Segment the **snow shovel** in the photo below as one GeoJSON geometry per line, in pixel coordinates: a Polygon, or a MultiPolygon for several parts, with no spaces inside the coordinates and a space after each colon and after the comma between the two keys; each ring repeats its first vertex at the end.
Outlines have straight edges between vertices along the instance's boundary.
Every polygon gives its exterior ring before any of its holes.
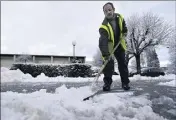
{"type": "Polygon", "coordinates": [[[91,90],[94,91],[96,91],[98,88],[97,83],[98,85],[98,79],[101,74],[103,71],[108,62],[109,62],[115,51],[118,47],[120,43],[120,40],[117,45],[115,47],[111,53],[109,57],[104,63],[96,76],[91,86],[91,90]]]}

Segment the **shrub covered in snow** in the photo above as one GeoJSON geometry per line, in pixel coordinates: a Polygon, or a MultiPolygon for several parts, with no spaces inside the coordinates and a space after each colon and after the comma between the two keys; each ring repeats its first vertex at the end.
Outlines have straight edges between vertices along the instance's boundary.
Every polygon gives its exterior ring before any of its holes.
{"type": "Polygon", "coordinates": [[[86,64],[82,64],[74,63],[76,64],[71,64],[65,65],[60,67],[63,72],[62,73],[68,77],[91,77],[92,75],[91,65],[86,64]]]}
{"type": "Polygon", "coordinates": [[[46,76],[51,77],[63,76],[68,77],[91,77],[92,75],[92,73],[91,66],[87,64],[78,64],[78,63],[62,65],[45,64],[24,64],[20,63],[18,64],[13,64],[13,67],[12,65],[11,70],[17,70],[17,69],[21,70],[24,74],[28,73],[32,75],[34,77],[36,77],[42,73],[44,73],[46,76]]]}

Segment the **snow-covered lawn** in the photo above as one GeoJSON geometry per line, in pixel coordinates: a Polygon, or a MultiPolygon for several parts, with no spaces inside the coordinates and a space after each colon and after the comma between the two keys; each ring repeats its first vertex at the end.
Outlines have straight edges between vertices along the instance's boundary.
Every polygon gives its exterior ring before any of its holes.
{"type": "Polygon", "coordinates": [[[33,93],[27,94],[9,92],[1,93],[1,119],[4,120],[164,120],[164,118],[154,113],[151,107],[152,102],[147,99],[147,95],[136,96],[132,96],[133,92],[119,93],[114,93],[104,94],[99,96],[95,96],[94,98],[87,101],[82,101],[84,97],[85,97],[91,94],[89,87],[73,88],[68,89],[64,86],[57,88],[54,94],[48,93],[44,90],[37,91],[33,93]]]}
{"type": "MultiPolygon", "coordinates": [[[[35,78],[34,78],[29,74],[24,74],[19,70],[10,70],[6,68],[2,67],[1,68],[1,81],[2,83],[7,82],[85,82],[92,81],[90,82],[94,81],[94,77],[90,78],[78,78],[62,77],[63,76],[55,77],[48,77],[43,74],[43,73],[35,78]]],[[[176,78],[176,76],[174,75],[168,75],[156,77],[147,77],[138,75],[134,75],[136,76],[130,77],[131,82],[132,81],[143,80],[167,80],[172,79],[172,80],[176,78]]],[[[120,76],[114,75],[113,78],[114,81],[120,81],[120,76]]],[[[102,81],[103,79],[103,75],[101,75],[99,79],[99,81],[102,81]]]]}

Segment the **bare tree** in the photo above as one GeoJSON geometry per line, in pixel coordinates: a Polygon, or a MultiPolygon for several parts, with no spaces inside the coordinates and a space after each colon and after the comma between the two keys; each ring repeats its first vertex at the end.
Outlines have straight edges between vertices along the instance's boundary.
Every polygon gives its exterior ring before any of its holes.
{"type": "Polygon", "coordinates": [[[150,48],[149,46],[147,50],[145,50],[147,57],[147,67],[155,67],[159,68],[160,66],[160,64],[158,56],[154,47],[150,46],[150,48]]]}
{"type": "MultiPolygon", "coordinates": [[[[136,63],[136,59],[134,57],[130,60],[131,66],[129,66],[131,69],[136,71],[137,66],[136,63]]],[[[142,65],[144,68],[145,64],[145,60],[143,59],[145,59],[143,54],[142,52],[140,59],[141,63],[141,67],[142,65]]]]}
{"type": "Polygon", "coordinates": [[[32,60],[32,56],[27,54],[23,54],[21,55],[16,58],[16,62],[27,63],[27,62],[31,62],[32,60]]]}
{"type": "Polygon", "coordinates": [[[100,50],[98,48],[94,56],[93,57],[93,65],[100,67],[102,66],[103,62],[102,56],[100,50]]]}
{"type": "Polygon", "coordinates": [[[146,66],[146,57],[144,53],[141,53],[140,58],[141,66],[144,67],[146,66]]]}
{"type": "Polygon", "coordinates": [[[128,32],[127,39],[128,50],[127,55],[127,61],[133,57],[135,57],[136,61],[137,69],[137,73],[141,73],[140,58],[141,53],[147,48],[150,46],[154,46],[159,44],[163,42],[164,41],[168,41],[170,37],[170,36],[173,32],[173,26],[170,25],[163,20],[165,19],[163,19],[157,15],[152,14],[154,13],[149,12],[147,13],[145,13],[141,16],[135,14],[128,18],[127,21],[128,32]]]}
{"type": "Polygon", "coordinates": [[[131,69],[135,70],[136,72],[136,59],[132,58],[131,61],[131,69]]]}
{"type": "Polygon", "coordinates": [[[176,39],[175,41],[176,37],[176,30],[175,30],[174,34],[175,33],[172,37],[172,39],[170,39],[170,41],[168,43],[169,52],[170,56],[170,61],[169,59],[170,63],[168,66],[168,72],[171,73],[176,74],[176,39]]]}

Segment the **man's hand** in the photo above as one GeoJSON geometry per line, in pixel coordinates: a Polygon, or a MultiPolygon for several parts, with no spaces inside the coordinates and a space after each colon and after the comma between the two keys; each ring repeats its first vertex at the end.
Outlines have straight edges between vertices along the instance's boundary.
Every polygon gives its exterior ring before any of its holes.
{"type": "Polygon", "coordinates": [[[111,55],[106,55],[108,56],[104,56],[104,61],[108,60],[109,58],[109,60],[113,58],[109,56],[111,55]]]}
{"type": "Polygon", "coordinates": [[[105,56],[104,59],[105,61],[109,59],[109,56],[105,56]]]}

